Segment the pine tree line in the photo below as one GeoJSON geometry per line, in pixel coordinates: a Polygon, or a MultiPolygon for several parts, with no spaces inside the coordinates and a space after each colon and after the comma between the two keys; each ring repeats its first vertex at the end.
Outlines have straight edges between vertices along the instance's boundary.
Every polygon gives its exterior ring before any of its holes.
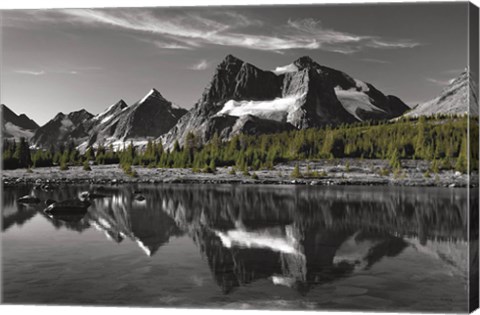
{"type": "MultiPolygon", "coordinates": [[[[468,156],[467,117],[442,117],[428,118],[422,117],[418,119],[403,119],[393,122],[368,122],[315,129],[298,130],[274,134],[268,134],[256,136],[240,134],[223,143],[217,134],[205,145],[192,133],[188,134],[182,147],[176,142],[171,150],[165,150],[160,142],[149,141],[142,152],[132,142],[117,152],[112,145],[106,147],[100,146],[94,150],[91,146],[82,155],[72,143],[57,150],[37,150],[30,153],[26,139],[20,139],[20,143],[5,141],[3,149],[4,169],[59,165],[63,170],[70,165],[101,164],[120,164],[124,171],[134,176],[131,165],[138,165],[154,168],[191,168],[195,171],[214,172],[218,166],[234,166],[236,170],[246,173],[250,170],[272,169],[276,164],[289,161],[343,158],[378,159],[389,160],[392,168],[401,168],[401,161],[407,159],[430,160],[435,169],[456,169],[466,173],[468,156]]],[[[472,169],[478,169],[478,163],[471,163],[472,169]]],[[[471,131],[478,133],[478,128],[470,128],[471,131]]],[[[472,158],[478,160],[478,154],[474,154],[472,158]]]]}

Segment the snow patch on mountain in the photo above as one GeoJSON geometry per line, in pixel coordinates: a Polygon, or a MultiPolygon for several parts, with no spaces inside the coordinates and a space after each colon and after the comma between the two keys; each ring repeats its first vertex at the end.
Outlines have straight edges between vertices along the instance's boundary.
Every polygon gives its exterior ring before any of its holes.
{"type": "Polygon", "coordinates": [[[357,79],[354,79],[355,82],[358,89],[363,92],[367,92],[371,90],[370,89],[366,83],[357,79]]]}
{"type": "Polygon", "coordinates": [[[110,141],[107,141],[108,145],[112,145],[114,150],[117,151],[122,150],[128,147],[131,143],[134,147],[139,148],[143,148],[147,146],[148,142],[148,140],[142,139],[132,139],[126,140],[110,139],[110,141]]]}
{"type": "Polygon", "coordinates": [[[283,98],[277,98],[273,100],[257,101],[249,101],[245,100],[241,101],[230,100],[225,103],[224,106],[216,115],[217,116],[227,115],[239,117],[247,115],[250,115],[262,118],[278,121],[288,121],[291,113],[298,109],[298,100],[302,98],[304,94],[299,95],[290,95],[283,98]]]}
{"type": "Polygon", "coordinates": [[[112,147],[114,151],[118,151],[122,150],[126,148],[131,144],[135,147],[141,149],[145,148],[147,145],[149,140],[143,139],[125,139],[125,140],[114,138],[116,137],[111,137],[106,139],[100,143],[94,143],[93,145],[89,145],[88,141],[85,141],[78,145],[77,148],[80,152],[85,152],[90,146],[97,150],[100,145],[104,147],[112,147]]]}
{"type": "Polygon", "coordinates": [[[171,106],[173,110],[174,109],[182,109],[182,107],[181,106],[177,104],[172,102],[171,106]]]}
{"type": "Polygon", "coordinates": [[[118,103],[115,103],[111,105],[101,114],[99,115],[104,115],[113,109],[118,103]]]}
{"type": "Polygon", "coordinates": [[[150,90],[148,94],[143,97],[138,103],[142,103],[146,101],[149,97],[158,93],[155,89],[151,89],[153,90],[150,90]]]}
{"type": "Polygon", "coordinates": [[[377,107],[372,103],[372,99],[366,94],[364,92],[364,88],[368,88],[368,86],[359,86],[363,91],[359,91],[353,88],[348,90],[344,90],[338,86],[334,89],[337,97],[340,102],[345,109],[356,118],[361,121],[362,120],[358,113],[359,109],[364,111],[371,112],[385,112],[385,111],[377,107]]]}
{"type": "Polygon", "coordinates": [[[110,106],[104,111],[96,115],[93,119],[94,120],[98,120],[109,113],[113,108],[116,104],[116,103],[110,106]]]}
{"type": "Polygon", "coordinates": [[[112,114],[110,115],[109,115],[106,117],[102,119],[101,123],[103,124],[107,122],[113,118],[115,116],[112,114]]]}
{"type": "Polygon", "coordinates": [[[299,70],[298,67],[293,64],[289,64],[289,65],[278,67],[275,68],[275,70],[271,71],[277,75],[279,75],[292,72],[296,72],[299,70]]]}

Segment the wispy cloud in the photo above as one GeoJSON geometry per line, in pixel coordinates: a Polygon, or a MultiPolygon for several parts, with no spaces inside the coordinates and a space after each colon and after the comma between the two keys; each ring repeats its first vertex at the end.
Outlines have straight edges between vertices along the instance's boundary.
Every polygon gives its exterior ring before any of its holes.
{"type": "Polygon", "coordinates": [[[310,47],[332,51],[347,54],[354,53],[366,48],[385,49],[390,49],[413,48],[421,44],[410,40],[386,40],[377,36],[359,35],[329,29],[322,26],[321,21],[310,18],[299,20],[289,20],[288,25],[293,29],[299,31],[295,36],[307,43],[310,41],[310,47]]]}
{"type": "Polygon", "coordinates": [[[42,70],[38,71],[32,70],[14,70],[13,72],[17,73],[18,74],[28,75],[35,76],[41,76],[45,74],[46,72],[42,70]]]}
{"type": "Polygon", "coordinates": [[[365,62],[373,63],[384,64],[390,64],[390,62],[385,60],[370,58],[362,58],[361,60],[365,62]]]}
{"type": "Polygon", "coordinates": [[[75,75],[80,74],[84,72],[87,72],[99,70],[103,69],[100,67],[74,67],[70,68],[60,69],[57,67],[54,68],[38,70],[26,69],[17,69],[12,71],[15,73],[24,75],[37,76],[41,76],[51,74],[60,74],[75,75]]]}
{"type": "Polygon", "coordinates": [[[199,71],[207,69],[210,65],[206,60],[202,60],[197,63],[191,66],[189,69],[199,71]]]}
{"type": "Polygon", "coordinates": [[[156,40],[154,40],[150,42],[155,45],[157,48],[164,49],[184,50],[191,50],[194,48],[191,46],[185,45],[180,43],[172,42],[167,42],[156,40]]]}
{"type": "Polygon", "coordinates": [[[453,79],[447,80],[442,80],[431,78],[426,78],[427,81],[432,83],[436,85],[442,86],[446,86],[452,83],[453,79]]]}
{"type": "Polygon", "coordinates": [[[265,25],[263,21],[238,13],[213,10],[201,14],[184,11],[165,11],[129,8],[130,9],[67,9],[56,11],[48,11],[36,12],[33,18],[54,23],[61,21],[75,24],[80,23],[87,26],[103,26],[143,33],[158,37],[151,43],[161,49],[192,49],[208,45],[215,45],[281,52],[294,49],[321,50],[346,54],[351,54],[366,49],[402,49],[415,47],[421,44],[409,39],[392,40],[383,39],[377,36],[361,35],[334,30],[323,26],[320,21],[313,19],[287,20],[283,25],[265,25]]]}
{"type": "Polygon", "coordinates": [[[379,38],[372,37],[368,38],[367,36],[367,41],[366,46],[374,48],[392,49],[401,48],[412,48],[416,47],[420,45],[421,44],[410,40],[388,41],[384,41],[377,39],[379,38]]]}

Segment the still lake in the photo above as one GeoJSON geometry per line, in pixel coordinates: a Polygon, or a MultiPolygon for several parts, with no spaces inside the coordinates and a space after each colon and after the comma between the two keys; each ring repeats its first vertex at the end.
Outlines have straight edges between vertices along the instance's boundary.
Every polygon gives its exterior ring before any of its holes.
{"type": "Polygon", "coordinates": [[[463,312],[467,310],[468,251],[467,234],[467,189],[393,187],[218,185],[130,185],[112,186],[62,186],[50,191],[34,189],[30,186],[4,187],[2,208],[3,302],[12,304],[130,305],[141,306],[278,309],[426,311],[463,312]],[[17,198],[32,193],[40,199],[65,200],[75,198],[85,190],[96,190],[100,195],[94,199],[85,216],[71,219],[49,217],[42,212],[46,205],[23,205],[17,203],[17,198]],[[145,197],[144,201],[135,200],[139,194],[145,197]]]}

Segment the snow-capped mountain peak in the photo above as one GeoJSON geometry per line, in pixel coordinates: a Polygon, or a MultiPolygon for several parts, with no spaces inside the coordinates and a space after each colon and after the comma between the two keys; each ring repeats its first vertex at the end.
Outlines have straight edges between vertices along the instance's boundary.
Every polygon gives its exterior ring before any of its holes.
{"type": "Polygon", "coordinates": [[[162,99],[160,100],[165,100],[165,99],[159,91],[154,88],[153,88],[137,103],[143,103],[148,99],[153,98],[162,99]]]}

